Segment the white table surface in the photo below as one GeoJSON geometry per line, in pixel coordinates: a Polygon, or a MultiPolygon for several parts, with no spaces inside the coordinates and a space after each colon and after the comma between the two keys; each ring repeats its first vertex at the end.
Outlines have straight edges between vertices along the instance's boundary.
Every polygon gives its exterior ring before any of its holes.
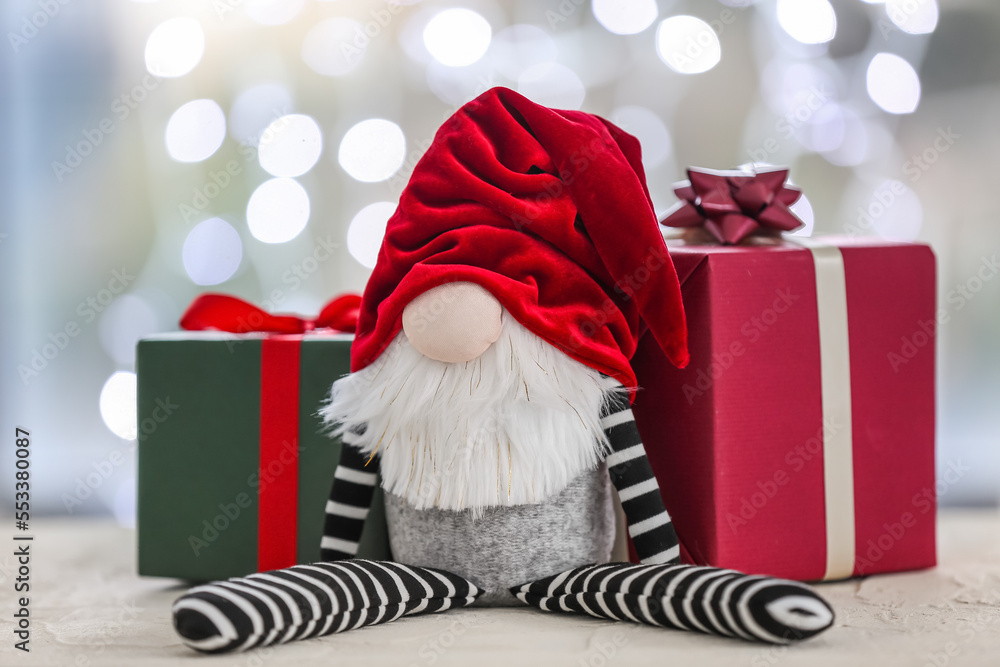
{"type": "Polygon", "coordinates": [[[33,520],[31,608],[32,628],[30,656],[13,648],[16,564],[10,547],[0,554],[0,665],[90,666],[199,664],[217,666],[347,665],[472,667],[538,665],[547,666],[664,665],[837,666],[895,665],[943,667],[977,665],[1000,667],[1000,513],[993,511],[943,512],[939,518],[939,566],[933,570],[878,576],[819,586],[838,614],[835,626],[817,639],[786,649],[696,634],[609,622],[566,614],[545,614],[532,609],[476,609],[412,618],[342,634],[236,655],[202,656],[181,645],[171,628],[169,608],[186,586],[175,580],[138,577],[135,573],[135,534],[106,520],[33,520]]]}

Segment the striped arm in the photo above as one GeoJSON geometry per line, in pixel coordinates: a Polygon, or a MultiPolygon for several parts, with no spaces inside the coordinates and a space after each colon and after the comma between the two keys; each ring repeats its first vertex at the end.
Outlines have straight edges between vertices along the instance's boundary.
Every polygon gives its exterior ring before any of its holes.
{"type": "Polygon", "coordinates": [[[761,576],[750,576],[730,570],[688,565],[638,565],[626,563],[612,563],[582,567],[510,590],[519,600],[542,610],[584,613],[598,618],[636,622],[650,625],[778,644],[793,643],[816,635],[833,625],[834,614],[828,603],[805,584],[761,576]]]}
{"type": "Polygon", "coordinates": [[[351,560],[332,563],[324,562],[265,572],[195,587],[173,605],[173,624],[184,643],[195,650],[207,653],[238,651],[320,636],[394,620],[402,616],[437,612],[470,604],[483,592],[463,578],[443,571],[388,562],[351,560]]]}
{"type": "Polygon", "coordinates": [[[329,500],[326,505],[326,513],[323,534],[321,541],[321,559],[325,561],[344,560],[355,556],[377,483],[378,459],[374,458],[370,460],[353,445],[351,434],[344,434],[339,463],[335,471],[329,500]]]}
{"type": "Polygon", "coordinates": [[[623,394],[613,399],[601,423],[613,451],[606,459],[612,481],[617,489],[628,523],[629,533],[641,562],[647,564],[678,563],[680,558],[678,539],[670,518],[663,504],[658,485],[637,429],[627,396],[623,394]]]}

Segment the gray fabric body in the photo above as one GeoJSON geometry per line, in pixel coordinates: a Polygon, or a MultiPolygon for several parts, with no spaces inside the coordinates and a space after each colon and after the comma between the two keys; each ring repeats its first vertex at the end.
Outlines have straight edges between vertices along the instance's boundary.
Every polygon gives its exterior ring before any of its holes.
{"type": "Polygon", "coordinates": [[[527,583],[583,565],[608,562],[615,538],[615,520],[609,474],[603,462],[598,468],[582,473],[557,495],[539,504],[489,508],[480,518],[474,519],[471,510],[416,509],[406,504],[402,497],[387,493],[385,497],[386,516],[393,559],[400,563],[442,569],[462,576],[486,591],[476,602],[476,606],[510,606],[522,604],[508,592],[510,587],[527,583]]]}

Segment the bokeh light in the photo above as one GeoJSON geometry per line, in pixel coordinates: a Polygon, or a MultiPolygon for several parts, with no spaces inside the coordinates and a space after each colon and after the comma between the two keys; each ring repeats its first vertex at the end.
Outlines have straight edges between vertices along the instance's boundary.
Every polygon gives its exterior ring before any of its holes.
{"type": "Polygon", "coordinates": [[[246,216],[248,227],[252,235],[262,242],[274,244],[290,241],[300,234],[308,222],[311,210],[308,193],[298,182],[290,178],[274,178],[262,183],[252,194],[247,205],[246,216]]]}
{"type": "Polygon", "coordinates": [[[867,91],[873,102],[889,113],[898,114],[912,113],[918,106],[921,93],[921,86],[917,73],[907,61],[898,55],[883,52],[875,55],[868,66],[866,84],[867,91]]]}
{"type": "Polygon", "coordinates": [[[188,234],[183,245],[182,258],[184,268],[190,279],[197,285],[214,285],[224,282],[234,275],[241,263],[243,251],[242,242],[237,231],[227,222],[219,218],[211,218],[197,224],[188,234]]]}
{"type": "Polygon", "coordinates": [[[396,209],[396,203],[385,201],[370,204],[361,209],[352,219],[347,234],[347,244],[349,253],[361,264],[369,269],[374,268],[386,229],[386,223],[396,209]]]}
{"type": "Polygon", "coordinates": [[[428,24],[441,9],[434,7],[423,7],[416,10],[405,18],[397,34],[397,40],[404,53],[412,60],[423,65],[436,61],[427,49],[424,40],[424,31],[428,24]]]}
{"type": "Polygon", "coordinates": [[[341,141],[338,153],[338,161],[342,168],[354,179],[364,182],[380,182],[388,179],[402,167],[406,156],[406,141],[402,129],[390,120],[374,118],[359,122],[348,130],[341,141]]]}
{"type": "Polygon", "coordinates": [[[647,108],[639,106],[622,106],[613,110],[609,119],[624,130],[636,136],[642,146],[642,159],[644,167],[649,168],[661,165],[670,155],[672,151],[672,143],[670,135],[662,119],[654,112],[647,108]]]}
{"type": "Polygon", "coordinates": [[[525,24],[518,24],[501,29],[493,38],[490,47],[490,58],[497,70],[504,76],[515,82],[523,71],[532,65],[555,61],[559,51],[555,42],[547,32],[538,26],[525,24]]]}
{"type": "Polygon", "coordinates": [[[141,338],[160,331],[161,324],[153,307],[142,298],[133,294],[123,294],[114,300],[101,315],[99,323],[99,338],[104,351],[118,364],[130,364],[134,362],[136,342],[141,338]]]}
{"type": "Polygon", "coordinates": [[[101,416],[108,429],[118,437],[128,440],[135,440],[137,436],[137,385],[135,372],[116,371],[105,382],[100,393],[99,402],[99,408],[101,416]]]}
{"type": "Polygon", "coordinates": [[[309,30],[303,42],[301,54],[304,62],[317,73],[328,76],[342,76],[348,74],[359,66],[367,50],[369,39],[360,23],[349,18],[335,17],[322,21],[309,30]]]}
{"type": "Polygon", "coordinates": [[[776,9],[779,25],[794,39],[804,44],[819,44],[827,42],[833,39],[836,33],[837,23],[835,11],[828,0],[778,0],[776,9]]]}
{"type": "Polygon", "coordinates": [[[255,21],[264,25],[280,25],[288,22],[297,16],[305,3],[305,0],[243,0],[243,6],[248,16],[255,21]]]}
{"type": "Polygon", "coordinates": [[[912,34],[925,34],[933,32],[937,25],[939,17],[939,8],[936,0],[886,0],[885,5],[886,12],[890,20],[902,31],[912,34]]]}
{"type": "Polygon", "coordinates": [[[845,107],[840,107],[840,111],[843,121],[843,136],[840,144],[832,148],[820,149],[822,156],[830,163],[839,166],[858,166],[868,158],[869,152],[869,132],[866,123],[853,111],[845,107]]]}
{"type": "Polygon", "coordinates": [[[429,21],[423,31],[423,39],[425,47],[436,60],[445,65],[457,67],[470,65],[480,59],[487,52],[491,40],[492,32],[489,22],[477,12],[463,8],[455,8],[442,11],[429,21]]]}
{"type": "Polygon", "coordinates": [[[656,0],[592,0],[592,10],[595,17],[602,26],[612,33],[624,35],[636,34],[646,29],[654,22],[658,15],[656,0]]]}
{"type": "Polygon", "coordinates": [[[136,525],[136,511],[137,507],[136,498],[137,487],[135,477],[129,477],[121,483],[115,493],[112,509],[116,520],[119,525],[125,528],[134,529],[136,525]]]}
{"type": "Polygon", "coordinates": [[[832,151],[838,148],[844,140],[846,132],[846,124],[842,110],[838,104],[831,101],[821,106],[812,113],[806,121],[794,129],[793,133],[801,145],[814,152],[832,151]]]}
{"type": "Polygon", "coordinates": [[[671,69],[682,74],[698,74],[712,69],[721,59],[721,45],[717,34],[709,24],[694,16],[680,15],[668,18],[661,22],[656,32],[656,49],[659,56],[671,69]]]}
{"type": "Polygon", "coordinates": [[[293,114],[278,118],[266,129],[260,142],[258,156],[261,167],[270,174],[281,177],[297,177],[309,171],[317,162],[322,151],[322,132],[315,120],[309,116],[298,114],[293,114]]]}
{"type": "Polygon", "coordinates": [[[764,100],[773,111],[785,117],[789,123],[802,123],[809,119],[816,111],[837,98],[838,88],[834,79],[828,71],[810,62],[788,62],[781,58],[775,58],[764,67],[761,76],[761,86],[764,100]]]}
{"type": "Polygon", "coordinates": [[[228,119],[229,133],[232,138],[245,145],[256,147],[264,130],[276,119],[291,112],[293,105],[292,95],[285,86],[277,83],[263,83],[245,90],[236,97],[230,108],[228,119]]]}
{"type": "Polygon", "coordinates": [[[147,40],[145,48],[145,61],[147,70],[155,76],[169,78],[180,77],[190,72],[201,61],[205,46],[205,37],[202,27],[196,19],[188,17],[176,17],[163,22],[154,29],[147,40]]]}
{"type": "Polygon", "coordinates": [[[186,103],[174,112],[167,124],[165,132],[165,139],[167,151],[171,158],[180,162],[197,162],[205,160],[217,151],[225,138],[226,132],[225,114],[215,101],[208,99],[199,99],[186,103]]]}
{"type": "Polygon", "coordinates": [[[536,64],[525,69],[517,79],[517,91],[538,104],[559,109],[579,109],[583,103],[586,93],[585,86],[574,71],[562,64],[550,62],[536,64]]]}
{"type": "Polygon", "coordinates": [[[452,67],[444,65],[432,59],[426,65],[426,82],[428,87],[434,95],[451,107],[456,108],[471,100],[484,91],[484,82],[492,81],[495,77],[495,71],[490,61],[484,57],[472,65],[464,67],[452,67]]]}

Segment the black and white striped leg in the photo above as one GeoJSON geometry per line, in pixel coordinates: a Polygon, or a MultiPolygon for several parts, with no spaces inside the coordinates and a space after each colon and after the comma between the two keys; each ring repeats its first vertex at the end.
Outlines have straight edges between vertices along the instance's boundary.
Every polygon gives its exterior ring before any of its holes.
{"type": "Polygon", "coordinates": [[[611,399],[601,420],[601,424],[612,451],[606,458],[611,479],[618,492],[628,524],[628,530],[637,554],[642,564],[663,564],[680,562],[680,548],[677,535],[662,500],[658,483],[648,459],[628,401],[627,394],[621,393],[611,399]]]}
{"type": "Polygon", "coordinates": [[[343,560],[354,557],[357,553],[365,522],[371,506],[377,481],[378,461],[361,453],[353,444],[357,437],[355,433],[345,433],[339,462],[335,472],[329,500],[326,505],[326,514],[321,545],[321,558],[325,561],[343,560]]]}
{"type": "Polygon", "coordinates": [[[243,650],[296,640],[305,639],[395,620],[401,616],[437,612],[470,604],[483,592],[463,578],[444,571],[392,563],[362,560],[346,560],[302,565],[212,583],[194,588],[176,601],[173,607],[174,627],[186,645],[199,651],[213,653],[243,650]]]}
{"type": "Polygon", "coordinates": [[[801,583],[769,577],[747,575],[731,570],[688,565],[638,565],[624,562],[582,567],[511,589],[512,593],[523,602],[543,610],[584,613],[600,618],[633,622],[778,644],[793,643],[816,635],[833,625],[834,614],[829,604],[809,587],[801,583]]]}

